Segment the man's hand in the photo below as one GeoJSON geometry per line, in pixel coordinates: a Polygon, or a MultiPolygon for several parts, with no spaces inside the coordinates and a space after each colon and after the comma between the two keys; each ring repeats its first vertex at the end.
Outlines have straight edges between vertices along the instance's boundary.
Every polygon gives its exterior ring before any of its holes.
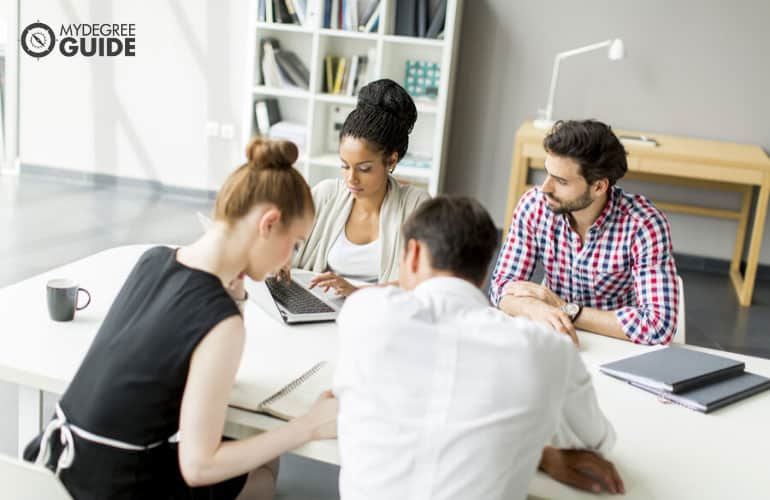
{"type": "Polygon", "coordinates": [[[581,450],[562,450],[546,446],[543,451],[539,468],[555,480],[579,489],[599,493],[603,490],[613,494],[625,494],[623,482],[613,464],[595,453],[581,450]]]}
{"type": "Polygon", "coordinates": [[[524,316],[534,321],[543,323],[557,331],[569,335],[576,346],[578,346],[579,342],[574,325],[568,315],[558,308],[550,305],[538,299],[530,297],[517,297],[513,295],[505,295],[498,305],[500,309],[510,314],[524,316]]]}
{"type": "Polygon", "coordinates": [[[555,308],[559,308],[566,304],[564,300],[548,288],[544,286],[528,281],[515,281],[507,284],[503,290],[503,295],[512,295],[518,297],[529,297],[537,299],[555,308]]]}

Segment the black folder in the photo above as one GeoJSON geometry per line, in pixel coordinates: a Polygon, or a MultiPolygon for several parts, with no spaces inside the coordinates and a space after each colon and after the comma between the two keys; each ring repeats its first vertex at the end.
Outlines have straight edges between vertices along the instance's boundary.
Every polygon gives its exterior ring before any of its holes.
{"type": "Polygon", "coordinates": [[[745,367],[745,363],[727,358],[680,347],[668,347],[647,353],[627,358],[599,366],[601,371],[608,375],[655,390],[679,393],[725,379],[743,372],[745,367]]]}

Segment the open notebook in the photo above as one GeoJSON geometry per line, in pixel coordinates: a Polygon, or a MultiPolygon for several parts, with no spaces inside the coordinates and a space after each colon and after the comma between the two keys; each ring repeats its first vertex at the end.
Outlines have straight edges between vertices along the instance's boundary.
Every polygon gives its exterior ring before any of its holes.
{"type": "Polygon", "coordinates": [[[287,421],[291,419],[306,414],[322,392],[331,388],[334,368],[332,364],[325,361],[321,361],[305,372],[290,381],[281,387],[277,387],[261,394],[257,392],[261,388],[249,387],[246,391],[249,397],[237,397],[230,403],[230,407],[267,414],[287,421]]]}

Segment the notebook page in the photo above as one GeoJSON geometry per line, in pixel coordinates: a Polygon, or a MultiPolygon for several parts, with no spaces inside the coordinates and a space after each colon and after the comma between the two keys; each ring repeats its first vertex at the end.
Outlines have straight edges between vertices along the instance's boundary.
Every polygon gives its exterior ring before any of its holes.
{"type": "Polygon", "coordinates": [[[296,379],[260,404],[258,411],[270,414],[284,420],[288,420],[305,414],[324,391],[331,389],[334,370],[332,363],[321,362],[306,373],[296,379]]]}

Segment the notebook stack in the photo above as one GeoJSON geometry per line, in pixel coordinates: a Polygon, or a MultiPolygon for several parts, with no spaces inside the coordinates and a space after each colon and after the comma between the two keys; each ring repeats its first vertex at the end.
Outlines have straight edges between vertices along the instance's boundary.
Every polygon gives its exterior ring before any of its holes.
{"type": "Polygon", "coordinates": [[[600,371],[608,375],[625,381],[634,386],[691,409],[707,413],[770,388],[770,379],[745,371],[745,363],[736,360],[679,347],[669,347],[617,361],[600,366],[600,371]]]}

